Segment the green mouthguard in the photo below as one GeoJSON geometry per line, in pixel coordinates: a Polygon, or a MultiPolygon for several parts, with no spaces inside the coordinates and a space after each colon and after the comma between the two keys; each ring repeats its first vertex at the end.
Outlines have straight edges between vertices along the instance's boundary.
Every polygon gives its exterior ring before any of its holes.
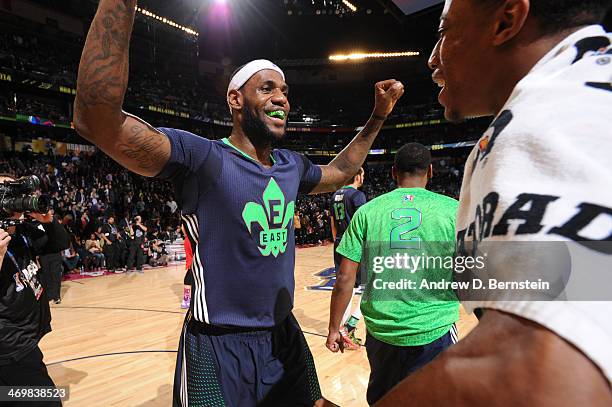
{"type": "Polygon", "coordinates": [[[284,120],[285,116],[285,113],[282,111],[275,111],[266,113],[268,117],[276,117],[280,119],[284,120]]]}

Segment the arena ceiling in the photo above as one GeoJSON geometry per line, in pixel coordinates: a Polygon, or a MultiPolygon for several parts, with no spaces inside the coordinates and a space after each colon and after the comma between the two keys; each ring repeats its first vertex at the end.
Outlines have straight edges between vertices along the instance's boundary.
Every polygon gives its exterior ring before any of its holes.
{"type": "MultiPolygon", "coordinates": [[[[257,56],[274,59],[325,58],[331,54],[356,51],[379,52],[418,50],[427,53],[433,44],[440,8],[411,17],[404,16],[391,0],[348,0],[357,7],[357,12],[352,12],[343,4],[343,0],[139,0],[138,5],[161,16],[169,18],[180,24],[193,27],[199,31],[200,58],[216,61],[228,61],[232,64],[237,64],[257,56]]],[[[86,20],[92,17],[99,0],[30,0],[50,8],[79,16],[86,20]]]]}
{"type": "MultiPolygon", "coordinates": [[[[413,16],[404,16],[397,6],[399,0],[348,0],[357,7],[357,12],[352,12],[338,0],[138,0],[140,6],[184,25],[192,26],[199,31],[199,55],[203,59],[236,65],[257,57],[268,58],[276,60],[293,59],[324,58],[332,54],[358,51],[373,52],[386,52],[410,50],[420,51],[425,58],[433,46],[441,7],[437,5],[413,16]]],[[[91,18],[98,0],[31,0],[51,8],[78,15],[86,19],[91,18]]],[[[606,26],[611,27],[612,11],[606,20],[606,26]]],[[[422,59],[417,62],[423,66],[422,59]]]]}
{"type": "MultiPolygon", "coordinates": [[[[357,12],[338,12],[338,3],[331,4],[329,0],[299,0],[296,6],[292,0],[250,0],[228,0],[227,5],[221,7],[212,0],[196,10],[190,19],[200,32],[200,54],[204,59],[219,60],[228,59],[232,64],[242,63],[256,54],[266,58],[281,59],[324,58],[332,54],[358,51],[381,52],[412,50],[428,51],[433,44],[440,10],[436,10],[408,20],[396,9],[383,6],[383,0],[355,0],[354,4],[358,7],[357,12]],[[327,12],[323,14],[325,10],[323,3],[327,4],[327,12]]],[[[154,8],[158,2],[161,7],[168,7],[164,0],[149,0],[154,8]]]]}

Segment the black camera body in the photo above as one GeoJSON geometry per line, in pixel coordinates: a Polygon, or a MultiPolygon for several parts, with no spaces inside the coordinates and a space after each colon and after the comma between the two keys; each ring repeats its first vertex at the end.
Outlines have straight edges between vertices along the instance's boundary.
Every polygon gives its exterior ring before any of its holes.
{"type": "Polygon", "coordinates": [[[50,201],[48,197],[44,195],[38,196],[34,194],[40,183],[40,179],[34,175],[19,178],[15,180],[0,182],[0,218],[6,218],[17,212],[21,213],[25,212],[44,213],[48,213],[50,201]]]}

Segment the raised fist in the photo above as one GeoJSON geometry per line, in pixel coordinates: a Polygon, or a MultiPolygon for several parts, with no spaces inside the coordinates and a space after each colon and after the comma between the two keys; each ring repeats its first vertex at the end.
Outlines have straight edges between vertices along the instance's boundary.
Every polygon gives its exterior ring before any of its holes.
{"type": "Polygon", "coordinates": [[[402,83],[393,79],[377,82],[375,85],[375,104],[373,114],[380,118],[386,118],[392,111],[396,103],[404,93],[404,87],[402,83]]]}

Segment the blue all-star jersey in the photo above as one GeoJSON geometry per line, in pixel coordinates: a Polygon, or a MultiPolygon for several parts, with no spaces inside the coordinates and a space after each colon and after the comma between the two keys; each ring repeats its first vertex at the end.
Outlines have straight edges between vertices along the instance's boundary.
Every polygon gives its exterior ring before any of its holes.
{"type": "Polygon", "coordinates": [[[236,148],[226,139],[212,141],[179,129],[159,128],[171,141],[171,157],[158,177],[170,179],[174,184],[186,227],[194,252],[192,267],[195,282],[192,297],[193,314],[196,320],[215,325],[246,327],[271,327],[285,319],[292,310],[294,293],[295,244],[293,218],[298,192],[309,193],[321,179],[321,169],[301,154],[282,149],[272,151],[273,167],[266,168],[236,148]]]}
{"type": "Polygon", "coordinates": [[[347,229],[353,216],[357,209],[366,203],[366,198],[364,193],[350,186],[345,186],[333,194],[331,202],[332,210],[332,214],[336,230],[336,241],[340,242],[344,233],[347,229]]]}

